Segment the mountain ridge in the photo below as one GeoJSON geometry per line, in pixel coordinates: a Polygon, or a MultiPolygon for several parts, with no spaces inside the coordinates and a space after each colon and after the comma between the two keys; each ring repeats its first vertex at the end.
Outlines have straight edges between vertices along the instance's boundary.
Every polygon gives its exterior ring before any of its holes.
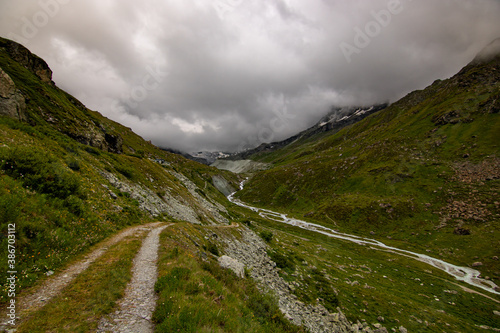
{"type": "Polygon", "coordinates": [[[374,113],[384,109],[389,104],[379,104],[367,107],[359,106],[337,107],[332,107],[329,113],[322,117],[316,124],[305,130],[284,140],[270,143],[263,143],[258,147],[234,154],[224,159],[236,160],[250,158],[254,155],[271,152],[284,147],[298,140],[304,140],[321,133],[333,131],[338,131],[343,128],[357,122],[374,113]]]}

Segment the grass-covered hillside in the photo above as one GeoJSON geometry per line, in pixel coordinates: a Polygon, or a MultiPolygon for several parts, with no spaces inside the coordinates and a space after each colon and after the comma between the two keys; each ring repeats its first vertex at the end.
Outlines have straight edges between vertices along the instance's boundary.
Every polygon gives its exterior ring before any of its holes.
{"type": "MultiPolygon", "coordinates": [[[[7,267],[8,225],[15,225],[17,286],[21,291],[65,264],[97,242],[128,225],[142,223],[153,220],[184,221],[203,224],[227,223],[231,217],[225,206],[227,202],[224,195],[214,187],[214,176],[219,184],[236,187],[236,179],[230,174],[186,159],[159,149],[123,126],[104,117],[97,112],[89,110],[77,100],[57,87],[51,80],[51,71],[45,62],[17,43],[0,38],[0,254],[0,267],[7,267]]],[[[1,269],[0,274],[1,283],[0,302],[6,302],[6,269],[1,269]]]]}
{"type": "Polygon", "coordinates": [[[349,232],[383,239],[398,246],[430,252],[433,256],[464,265],[470,265],[475,262],[482,272],[494,279],[500,279],[499,243],[500,217],[500,114],[500,56],[477,58],[452,78],[435,82],[426,89],[413,92],[385,109],[355,124],[335,133],[322,133],[317,136],[297,141],[277,151],[257,154],[250,157],[257,161],[273,163],[274,167],[256,174],[239,195],[242,200],[255,205],[290,213],[298,217],[349,232]]]}

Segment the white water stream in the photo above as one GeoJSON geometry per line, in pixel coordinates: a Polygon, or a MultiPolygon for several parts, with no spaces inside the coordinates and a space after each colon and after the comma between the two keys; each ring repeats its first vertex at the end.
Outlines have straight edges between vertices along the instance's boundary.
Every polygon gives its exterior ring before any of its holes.
{"type": "MultiPolygon", "coordinates": [[[[453,276],[458,280],[465,282],[473,286],[477,287],[494,294],[500,295],[500,292],[496,291],[497,285],[491,281],[480,278],[480,272],[472,268],[457,266],[429,256],[389,246],[377,240],[341,233],[326,227],[317,224],[311,223],[296,219],[290,218],[285,214],[275,212],[270,210],[258,208],[248,205],[234,198],[235,192],[228,196],[229,201],[239,206],[247,208],[258,213],[261,217],[278,222],[284,223],[319,233],[327,236],[352,242],[362,245],[369,245],[376,249],[385,250],[412,258],[424,262],[453,276]]],[[[240,183],[240,189],[242,190],[246,180],[240,183]]]]}

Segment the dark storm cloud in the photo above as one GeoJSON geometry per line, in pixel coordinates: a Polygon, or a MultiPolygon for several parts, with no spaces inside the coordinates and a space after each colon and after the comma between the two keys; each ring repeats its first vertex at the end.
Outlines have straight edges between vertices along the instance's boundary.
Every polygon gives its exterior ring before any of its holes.
{"type": "Polygon", "coordinates": [[[14,1],[0,0],[0,35],[17,40],[45,59],[53,70],[56,83],[82,100],[86,105],[127,126],[158,145],[190,151],[208,149],[232,150],[290,136],[314,123],[334,104],[366,104],[395,100],[412,90],[423,88],[434,80],[451,76],[470,61],[482,48],[500,34],[500,3],[495,0],[378,0],[372,1],[300,0],[251,1],[225,0],[149,1],[145,3],[130,0],[86,1],[64,0],[14,1]]]}

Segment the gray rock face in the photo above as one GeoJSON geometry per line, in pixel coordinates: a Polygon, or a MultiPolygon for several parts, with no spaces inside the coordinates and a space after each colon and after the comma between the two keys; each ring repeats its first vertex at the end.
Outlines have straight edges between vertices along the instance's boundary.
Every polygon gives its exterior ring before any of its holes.
{"type": "Polygon", "coordinates": [[[213,185],[223,194],[226,196],[226,197],[235,192],[235,189],[230,185],[226,179],[221,176],[214,175],[212,178],[213,185]]]}
{"type": "Polygon", "coordinates": [[[0,68],[0,115],[4,115],[12,118],[20,120],[24,120],[26,107],[25,99],[21,93],[16,87],[15,84],[8,74],[0,68]]]}
{"type": "Polygon", "coordinates": [[[4,39],[0,42],[0,47],[4,48],[9,56],[16,61],[29,70],[41,79],[45,83],[53,84],[52,79],[52,71],[44,60],[37,56],[33,54],[25,47],[13,41],[4,39]]]}
{"type": "Polygon", "coordinates": [[[217,160],[211,165],[221,170],[226,170],[231,171],[235,173],[243,173],[269,169],[270,165],[269,164],[257,162],[249,160],[235,160],[237,161],[229,160],[217,160]]]}
{"type": "Polygon", "coordinates": [[[153,217],[164,213],[177,220],[186,221],[195,224],[202,224],[200,217],[212,224],[229,224],[228,219],[221,215],[221,212],[227,213],[227,209],[216,202],[212,202],[198,194],[199,189],[196,185],[183,175],[172,171],[165,170],[165,172],[169,172],[182,182],[183,186],[188,189],[189,194],[184,196],[179,196],[172,188],[164,188],[164,193],[161,199],[155,192],[143,185],[120,179],[113,174],[100,169],[99,173],[114,187],[120,191],[130,194],[130,197],[138,201],[140,209],[150,213],[153,217]]]}
{"type": "Polygon", "coordinates": [[[166,193],[163,200],[155,193],[151,190],[143,186],[118,179],[114,174],[104,171],[100,171],[101,175],[110,182],[111,185],[122,192],[129,193],[131,198],[138,201],[140,209],[148,212],[153,216],[157,216],[162,213],[166,213],[176,219],[187,221],[193,223],[200,224],[196,214],[190,207],[182,203],[167,192],[166,193]]]}
{"type": "Polygon", "coordinates": [[[182,182],[182,183],[187,189],[191,195],[195,200],[193,204],[198,214],[202,216],[213,224],[223,223],[224,224],[230,224],[230,221],[228,219],[221,215],[220,211],[221,212],[227,213],[227,210],[220,204],[215,201],[209,201],[209,198],[204,196],[200,195],[200,189],[193,182],[183,175],[174,171],[170,170],[169,172],[182,182]]]}
{"type": "Polygon", "coordinates": [[[237,260],[225,255],[219,257],[218,261],[220,266],[231,270],[239,277],[242,278],[245,276],[244,268],[245,266],[237,260]]]}

